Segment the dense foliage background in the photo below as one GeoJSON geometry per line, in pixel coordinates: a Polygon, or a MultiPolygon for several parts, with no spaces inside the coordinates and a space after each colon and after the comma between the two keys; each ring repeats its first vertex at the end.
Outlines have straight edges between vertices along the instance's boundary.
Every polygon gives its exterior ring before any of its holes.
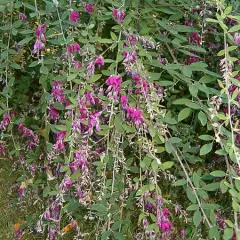
{"type": "Polygon", "coordinates": [[[239,1],[209,0],[194,1],[184,0],[103,0],[99,1],[49,0],[10,1],[0,0],[1,27],[0,96],[0,157],[12,159],[12,171],[16,171],[16,185],[12,191],[18,209],[25,215],[23,220],[11,223],[13,227],[11,239],[197,239],[240,239],[239,215],[240,211],[240,89],[240,63],[239,59],[240,31],[239,1]]]}

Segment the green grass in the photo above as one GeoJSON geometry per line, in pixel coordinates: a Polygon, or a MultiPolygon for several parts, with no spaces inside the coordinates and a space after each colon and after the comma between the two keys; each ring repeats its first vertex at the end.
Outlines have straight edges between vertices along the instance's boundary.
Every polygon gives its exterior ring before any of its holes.
{"type": "Polygon", "coordinates": [[[11,160],[0,158],[0,239],[7,239],[11,240],[14,239],[13,233],[12,229],[14,224],[22,220],[21,217],[21,213],[18,208],[16,200],[17,198],[16,187],[14,187],[16,179],[17,179],[17,173],[11,171],[12,162],[11,160]]]}

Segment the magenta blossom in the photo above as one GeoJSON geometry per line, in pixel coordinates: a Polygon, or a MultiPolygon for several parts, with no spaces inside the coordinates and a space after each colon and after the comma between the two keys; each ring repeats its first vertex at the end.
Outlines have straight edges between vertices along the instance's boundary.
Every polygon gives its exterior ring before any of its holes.
{"type": "Polygon", "coordinates": [[[107,79],[106,84],[109,85],[108,90],[107,88],[106,93],[108,93],[113,90],[113,95],[116,97],[120,91],[120,87],[122,83],[122,78],[121,76],[113,75],[111,76],[107,79]]]}
{"type": "Polygon", "coordinates": [[[124,22],[125,13],[122,11],[117,9],[113,9],[112,13],[115,21],[119,23],[119,22],[122,23],[124,22]]]}
{"type": "Polygon", "coordinates": [[[104,58],[101,56],[97,56],[96,60],[95,61],[95,65],[99,66],[97,67],[100,68],[104,65],[104,58]]]}
{"type": "Polygon", "coordinates": [[[74,22],[79,22],[79,12],[75,11],[72,11],[69,17],[70,20],[74,22]]]}
{"type": "Polygon", "coordinates": [[[85,6],[85,12],[88,12],[91,16],[93,14],[94,10],[94,5],[90,3],[86,3],[85,6]]]}
{"type": "Polygon", "coordinates": [[[145,121],[145,120],[142,115],[142,111],[137,108],[133,108],[129,107],[125,110],[127,110],[127,117],[132,120],[133,123],[135,124],[136,128],[139,128],[141,124],[142,125],[145,121]]]}
{"type": "Polygon", "coordinates": [[[121,101],[123,109],[126,109],[127,107],[128,99],[126,95],[122,95],[121,97],[121,101]]]}

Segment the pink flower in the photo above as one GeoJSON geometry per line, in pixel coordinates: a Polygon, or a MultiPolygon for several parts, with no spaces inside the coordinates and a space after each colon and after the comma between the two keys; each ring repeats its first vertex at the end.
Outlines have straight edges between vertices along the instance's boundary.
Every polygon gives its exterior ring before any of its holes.
{"type": "Polygon", "coordinates": [[[94,5],[89,3],[86,3],[85,6],[85,12],[88,12],[90,15],[93,14],[94,10],[94,5]]]}
{"type": "Polygon", "coordinates": [[[235,33],[234,38],[234,42],[236,45],[240,45],[240,33],[235,33]]]}
{"type": "Polygon", "coordinates": [[[117,9],[113,9],[112,13],[115,21],[118,22],[123,23],[124,21],[125,13],[122,11],[117,9]]]}
{"type": "Polygon", "coordinates": [[[79,12],[75,11],[72,11],[70,15],[69,19],[74,22],[79,22],[79,12]]]}
{"type": "Polygon", "coordinates": [[[95,59],[95,64],[99,66],[97,67],[100,68],[104,65],[104,58],[101,56],[97,56],[96,61],[95,59]]]}

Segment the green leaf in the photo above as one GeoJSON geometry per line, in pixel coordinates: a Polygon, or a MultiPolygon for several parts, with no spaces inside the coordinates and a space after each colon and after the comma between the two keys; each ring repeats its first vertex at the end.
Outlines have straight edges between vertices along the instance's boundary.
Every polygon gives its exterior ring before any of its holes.
{"type": "Polygon", "coordinates": [[[184,98],[180,98],[182,99],[178,99],[173,102],[173,104],[178,105],[183,105],[187,103],[191,102],[191,100],[184,98]]]}
{"type": "Polygon", "coordinates": [[[209,135],[200,135],[198,138],[205,141],[211,141],[215,139],[211,136],[209,135]]]}
{"type": "Polygon", "coordinates": [[[189,108],[185,108],[181,110],[178,115],[178,122],[179,122],[185,119],[190,115],[191,111],[191,109],[189,108]]]}
{"type": "Polygon", "coordinates": [[[198,118],[201,123],[202,126],[205,126],[207,123],[207,117],[205,113],[201,111],[198,113],[198,118]]]}
{"type": "Polygon", "coordinates": [[[40,69],[40,73],[47,75],[49,72],[48,68],[46,66],[42,65],[40,69]]]}
{"type": "Polygon", "coordinates": [[[203,190],[210,191],[214,191],[219,188],[220,184],[219,182],[213,182],[215,183],[211,183],[206,185],[202,187],[203,190]]]}
{"type": "Polygon", "coordinates": [[[80,203],[78,202],[70,202],[67,206],[67,210],[68,212],[73,211],[74,211],[80,207],[80,203]]]}
{"type": "Polygon", "coordinates": [[[94,74],[96,75],[92,75],[87,81],[88,83],[92,83],[97,81],[98,80],[102,77],[102,74],[94,74]]]}
{"type": "Polygon", "coordinates": [[[192,96],[197,97],[198,93],[198,87],[197,89],[196,85],[192,84],[194,85],[189,86],[189,90],[192,96]]]}
{"type": "Polygon", "coordinates": [[[193,216],[193,222],[196,228],[197,227],[198,227],[202,219],[201,220],[202,215],[201,217],[201,213],[198,209],[197,212],[196,210],[193,216]]]}
{"type": "Polygon", "coordinates": [[[200,150],[200,154],[201,156],[204,155],[209,154],[207,153],[211,152],[213,145],[212,143],[208,143],[210,144],[206,144],[202,146],[200,150]]]}
{"type": "Polygon", "coordinates": [[[114,239],[119,240],[123,240],[124,238],[123,237],[123,233],[121,232],[114,232],[113,235],[114,235],[114,239]]]}
{"type": "Polygon", "coordinates": [[[233,229],[231,228],[226,228],[224,231],[223,239],[226,240],[232,239],[233,233],[233,229]]]}
{"type": "Polygon", "coordinates": [[[177,180],[174,184],[174,186],[181,186],[186,184],[187,183],[186,179],[179,179],[181,180],[177,180]]]}
{"type": "Polygon", "coordinates": [[[163,163],[160,165],[160,168],[163,170],[169,169],[173,166],[174,162],[170,161],[168,161],[163,163]]]}
{"type": "Polygon", "coordinates": [[[28,37],[24,39],[17,43],[19,44],[16,45],[22,46],[26,44],[32,40],[34,38],[32,37],[28,37]]]}
{"type": "Polygon", "coordinates": [[[212,172],[209,174],[215,177],[225,177],[226,173],[225,172],[220,170],[217,170],[212,172]]]}
{"type": "Polygon", "coordinates": [[[174,144],[182,142],[182,139],[177,137],[172,137],[167,140],[171,143],[174,144]]]}
{"type": "Polygon", "coordinates": [[[21,69],[21,66],[20,65],[16,63],[14,63],[10,64],[11,67],[15,69],[19,69],[17,70],[21,69]]]}
{"type": "Polygon", "coordinates": [[[110,39],[99,39],[99,42],[102,43],[111,43],[114,42],[110,39]]]}
{"type": "Polygon", "coordinates": [[[192,189],[188,186],[186,190],[187,196],[189,200],[193,203],[194,203],[198,202],[196,200],[196,196],[194,194],[192,189]]]}
{"type": "Polygon", "coordinates": [[[185,210],[190,211],[195,211],[199,209],[199,205],[197,204],[193,204],[191,205],[185,210]]]}
{"type": "Polygon", "coordinates": [[[228,32],[236,32],[240,30],[240,25],[236,25],[234,26],[231,28],[230,28],[228,32]]]}
{"type": "Polygon", "coordinates": [[[209,237],[210,239],[214,239],[215,237],[215,240],[220,240],[220,234],[218,230],[218,227],[217,226],[213,226],[209,231],[209,237]]]}

